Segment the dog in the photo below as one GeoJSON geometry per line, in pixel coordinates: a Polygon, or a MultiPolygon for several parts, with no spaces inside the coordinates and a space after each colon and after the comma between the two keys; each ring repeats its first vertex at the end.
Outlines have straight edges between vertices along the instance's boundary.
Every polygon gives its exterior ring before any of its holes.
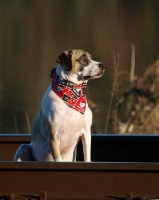
{"type": "Polygon", "coordinates": [[[92,113],[88,106],[86,96],[84,89],[86,87],[88,80],[102,77],[105,70],[103,63],[92,60],[91,55],[86,51],[78,49],[66,50],[58,56],[57,60],[58,66],[52,70],[50,74],[52,81],[43,97],[41,104],[41,108],[35,118],[32,125],[31,132],[31,140],[30,144],[21,144],[14,157],[14,161],[65,161],[67,162],[76,161],[76,148],[79,141],[82,140],[84,159],[85,162],[91,162],[91,135],[92,113]]]}

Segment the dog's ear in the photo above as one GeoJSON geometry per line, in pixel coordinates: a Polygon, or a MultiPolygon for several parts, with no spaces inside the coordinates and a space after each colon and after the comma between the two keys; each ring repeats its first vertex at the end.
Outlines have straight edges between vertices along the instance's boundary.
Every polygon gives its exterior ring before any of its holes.
{"type": "Polygon", "coordinates": [[[61,53],[56,60],[56,62],[60,64],[62,66],[67,70],[70,71],[72,68],[72,62],[71,57],[72,59],[72,53],[74,52],[70,51],[64,51],[66,52],[61,53]]]}

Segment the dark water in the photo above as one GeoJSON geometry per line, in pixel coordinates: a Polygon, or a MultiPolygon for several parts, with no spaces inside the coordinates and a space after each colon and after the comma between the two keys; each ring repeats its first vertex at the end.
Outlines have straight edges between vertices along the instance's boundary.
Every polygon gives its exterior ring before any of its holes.
{"type": "MultiPolygon", "coordinates": [[[[145,66],[153,61],[159,53],[159,0],[97,0],[99,1],[91,0],[31,0],[22,0],[8,1],[2,0],[0,3],[0,94],[0,133],[11,133],[15,132],[23,133],[29,131],[29,127],[40,106],[40,102],[43,95],[50,82],[49,73],[51,68],[56,66],[56,58],[63,50],[74,48],[79,48],[87,50],[95,60],[101,61],[105,63],[106,69],[104,76],[98,80],[90,81],[88,91],[90,99],[97,104],[97,108],[94,112],[93,126],[96,127],[96,132],[102,132],[104,129],[107,110],[110,97],[112,68],[113,63],[112,50],[119,51],[120,55],[120,69],[130,72],[131,43],[135,44],[136,54],[136,66],[135,70],[136,74],[141,74],[145,66]]],[[[128,85],[129,75],[125,73],[121,79],[121,87],[120,94],[128,85]]]]}

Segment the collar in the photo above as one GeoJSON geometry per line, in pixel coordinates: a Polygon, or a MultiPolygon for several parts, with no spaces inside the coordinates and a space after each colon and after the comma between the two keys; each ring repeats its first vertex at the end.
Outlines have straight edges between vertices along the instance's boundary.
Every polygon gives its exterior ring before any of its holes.
{"type": "Polygon", "coordinates": [[[56,68],[53,68],[50,73],[50,74],[52,81],[52,88],[55,93],[64,101],[70,106],[74,109],[82,114],[84,114],[85,113],[86,105],[87,102],[86,95],[83,89],[86,88],[87,84],[88,83],[84,82],[81,84],[75,84],[72,82],[68,80],[64,79],[60,79],[60,78],[56,73],[56,68]]]}

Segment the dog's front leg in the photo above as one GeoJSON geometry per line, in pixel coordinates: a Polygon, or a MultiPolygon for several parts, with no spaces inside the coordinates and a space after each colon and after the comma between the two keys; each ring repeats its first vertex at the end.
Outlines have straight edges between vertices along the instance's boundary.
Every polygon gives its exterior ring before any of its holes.
{"type": "Polygon", "coordinates": [[[84,162],[90,162],[91,160],[91,134],[90,129],[86,131],[82,136],[82,142],[83,148],[84,158],[84,162]]]}
{"type": "Polygon", "coordinates": [[[62,161],[62,159],[59,146],[60,140],[59,135],[57,131],[55,126],[51,125],[50,126],[50,132],[49,143],[52,155],[53,155],[54,161],[62,161]]]}

